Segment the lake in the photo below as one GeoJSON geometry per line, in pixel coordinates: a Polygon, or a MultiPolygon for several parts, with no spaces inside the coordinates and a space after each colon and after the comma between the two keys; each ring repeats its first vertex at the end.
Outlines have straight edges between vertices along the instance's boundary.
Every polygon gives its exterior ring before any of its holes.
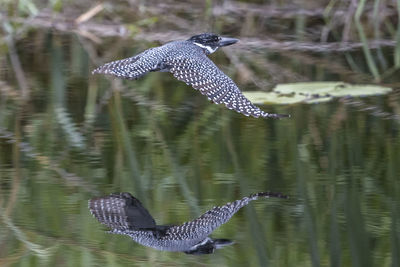
{"type": "MultiPolygon", "coordinates": [[[[241,39],[240,43],[219,50],[209,57],[244,91],[270,91],[276,84],[320,81],[337,81],[352,84],[380,84],[394,89],[389,94],[364,97],[338,97],[325,102],[311,103],[256,105],[268,112],[291,114],[290,118],[276,120],[247,117],[214,103],[168,73],[149,73],[135,82],[102,75],[92,75],[91,71],[103,63],[127,57],[182,36],[189,37],[206,29],[195,27],[156,35],[140,33],[134,37],[101,36],[102,42],[97,44],[93,40],[70,30],[36,26],[14,39],[14,44],[3,42],[0,57],[0,265],[5,266],[331,266],[400,266],[400,127],[399,71],[393,66],[393,47],[369,50],[377,61],[386,58],[387,68],[379,67],[379,78],[373,75],[361,47],[346,51],[318,51],[271,48],[255,40],[269,37],[267,29],[260,32],[246,32],[227,27],[223,34],[241,39]],[[138,198],[160,224],[178,224],[195,218],[211,208],[263,190],[289,195],[289,199],[261,199],[250,203],[214,232],[212,237],[232,239],[235,243],[208,255],[189,255],[179,252],[164,252],[141,246],[125,236],[110,234],[89,212],[87,200],[117,192],[129,192],[138,198]],[[15,63],[15,54],[19,60],[23,78],[15,63]]],[[[262,22],[244,22],[248,27],[262,22]]]]}

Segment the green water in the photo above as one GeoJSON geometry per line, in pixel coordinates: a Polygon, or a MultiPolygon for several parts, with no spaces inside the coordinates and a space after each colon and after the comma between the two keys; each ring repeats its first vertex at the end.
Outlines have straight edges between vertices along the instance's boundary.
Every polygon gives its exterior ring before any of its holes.
{"type": "MultiPolygon", "coordinates": [[[[91,75],[90,71],[103,62],[94,63],[76,36],[43,31],[29,35],[16,45],[28,83],[29,95],[26,100],[19,99],[17,82],[6,54],[2,54],[2,89],[0,104],[0,266],[176,266],[399,266],[400,262],[400,140],[399,121],[393,117],[385,119],[359,107],[349,105],[339,100],[313,105],[301,104],[289,106],[261,106],[264,111],[291,114],[291,119],[271,120],[249,118],[210,102],[203,96],[167,73],[151,73],[137,81],[124,81],[91,75]],[[195,256],[180,253],[162,252],[140,246],[124,236],[110,235],[90,214],[87,207],[87,199],[122,191],[130,192],[142,201],[160,224],[180,223],[194,218],[210,208],[258,191],[276,191],[289,195],[290,199],[271,199],[255,201],[235,215],[229,222],[214,232],[213,237],[234,239],[235,244],[211,255],[195,256]]],[[[322,66],[306,64],[297,59],[289,59],[282,54],[261,54],[277,67],[261,73],[259,79],[276,78],[274,74],[286,68],[297,69],[308,80],[341,80],[354,83],[361,82],[349,69],[336,74],[322,66]]],[[[126,40],[116,49],[110,39],[108,50],[112,51],[102,62],[130,56],[156,44],[126,40]]],[[[260,90],[255,85],[240,79],[240,69],[229,61],[222,50],[211,58],[244,89],[260,90]]],[[[363,98],[364,103],[394,114],[399,112],[399,95],[395,92],[389,95],[363,98]]],[[[337,55],[327,55],[326,61],[337,59],[337,55]]],[[[227,49],[231,54],[239,51],[227,49]]]]}

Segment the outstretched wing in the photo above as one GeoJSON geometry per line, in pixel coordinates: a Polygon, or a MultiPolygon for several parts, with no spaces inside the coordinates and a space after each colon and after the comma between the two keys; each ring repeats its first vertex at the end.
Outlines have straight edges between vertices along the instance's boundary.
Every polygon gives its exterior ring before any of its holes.
{"type": "Polygon", "coordinates": [[[151,48],[135,56],[128,58],[120,60],[107,63],[103,65],[92,71],[92,75],[97,73],[102,74],[108,74],[127,79],[137,79],[147,73],[151,71],[155,71],[159,70],[161,60],[158,51],[158,47],[154,48],[151,48]]]}
{"type": "Polygon", "coordinates": [[[187,231],[187,235],[195,235],[201,239],[205,238],[213,232],[217,228],[228,221],[238,210],[247,205],[251,201],[256,200],[261,197],[266,198],[274,197],[279,198],[289,198],[281,193],[265,192],[260,192],[241,199],[236,201],[230,202],[222,206],[215,207],[205,213],[196,219],[192,221],[187,222],[181,225],[171,227],[171,230],[176,232],[179,229],[183,229],[187,231]]]}
{"type": "Polygon", "coordinates": [[[117,193],[101,198],[96,198],[89,200],[89,208],[91,212],[98,221],[114,230],[122,230],[153,229],[157,227],[154,219],[142,205],[140,201],[128,193],[117,193]]]}
{"type": "Polygon", "coordinates": [[[217,104],[223,103],[230,109],[232,109],[247,116],[275,118],[287,117],[290,115],[268,113],[263,111],[257,107],[249,100],[245,97],[235,83],[226,75],[204,54],[191,58],[187,57],[182,57],[172,58],[169,62],[165,62],[169,67],[170,72],[179,80],[183,81],[190,85],[195,89],[198,90],[210,100],[217,104]]]}

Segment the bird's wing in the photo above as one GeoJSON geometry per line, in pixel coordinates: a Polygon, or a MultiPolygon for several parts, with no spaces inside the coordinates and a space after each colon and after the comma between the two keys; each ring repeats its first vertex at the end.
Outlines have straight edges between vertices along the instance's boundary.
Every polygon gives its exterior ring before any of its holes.
{"type": "Polygon", "coordinates": [[[257,107],[249,100],[245,97],[235,83],[226,75],[225,75],[205,54],[191,58],[182,56],[181,57],[169,58],[165,64],[169,67],[170,72],[178,79],[190,85],[195,89],[198,90],[210,100],[217,104],[223,103],[230,109],[232,109],[247,116],[260,117],[265,117],[276,118],[287,117],[289,115],[268,113],[263,111],[257,107]]]}
{"type": "Polygon", "coordinates": [[[98,221],[114,230],[118,230],[153,229],[157,227],[154,219],[142,205],[140,201],[128,193],[116,193],[108,196],[89,200],[89,208],[91,212],[98,221]]]}
{"type": "Polygon", "coordinates": [[[205,238],[209,235],[217,228],[228,221],[238,210],[247,205],[251,201],[256,200],[261,197],[266,198],[274,197],[281,198],[289,198],[284,195],[279,193],[265,192],[260,192],[241,199],[236,201],[230,202],[222,206],[217,206],[206,212],[195,220],[187,222],[183,224],[178,226],[174,226],[171,228],[178,227],[185,230],[189,232],[197,233],[201,233],[201,238],[205,238]]]}
{"type": "Polygon", "coordinates": [[[161,60],[158,51],[159,47],[154,47],[156,48],[151,48],[135,56],[128,58],[120,60],[107,63],[103,65],[92,71],[93,74],[99,73],[100,74],[108,74],[127,79],[137,79],[142,76],[151,71],[155,71],[159,70],[161,60]]]}

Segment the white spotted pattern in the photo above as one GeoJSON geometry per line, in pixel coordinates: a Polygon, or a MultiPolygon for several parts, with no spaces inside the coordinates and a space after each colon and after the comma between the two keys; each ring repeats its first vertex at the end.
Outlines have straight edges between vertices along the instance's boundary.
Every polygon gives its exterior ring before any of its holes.
{"type": "Polygon", "coordinates": [[[216,66],[206,55],[215,51],[218,47],[215,48],[188,41],[174,41],[159,47],[149,49],[133,57],[108,63],[94,70],[93,73],[101,73],[108,74],[127,79],[136,79],[151,71],[169,71],[179,80],[183,81],[204,95],[210,100],[217,104],[223,104],[230,109],[234,110],[247,116],[275,118],[287,117],[287,115],[283,115],[264,112],[249,101],[241,92],[237,85],[216,66]]]}
{"type": "Polygon", "coordinates": [[[122,199],[114,194],[106,197],[93,199],[89,201],[89,207],[92,214],[102,223],[110,227],[111,229],[110,233],[127,235],[140,244],[146,246],[161,250],[176,251],[190,251],[203,242],[207,241],[209,235],[217,228],[228,221],[238,210],[246,205],[251,201],[262,197],[266,198],[273,197],[285,198],[287,197],[278,193],[262,192],[226,204],[222,206],[212,208],[196,219],[179,225],[164,227],[166,229],[163,235],[158,235],[153,231],[135,230],[129,229],[125,212],[121,207],[125,207],[125,203],[121,203],[122,199]]]}

